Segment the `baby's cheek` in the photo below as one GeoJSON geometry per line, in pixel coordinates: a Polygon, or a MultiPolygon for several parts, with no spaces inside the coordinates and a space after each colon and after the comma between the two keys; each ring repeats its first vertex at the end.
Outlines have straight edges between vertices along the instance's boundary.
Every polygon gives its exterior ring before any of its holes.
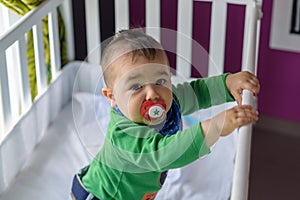
{"type": "Polygon", "coordinates": [[[140,106],[137,104],[132,104],[130,108],[130,111],[129,111],[132,118],[135,118],[133,119],[137,120],[141,119],[140,110],[140,106]]]}
{"type": "Polygon", "coordinates": [[[167,105],[167,110],[169,110],[172,104],[173,98],[172,92],[171,94],[167,95],[165,100],[167,105]]]}

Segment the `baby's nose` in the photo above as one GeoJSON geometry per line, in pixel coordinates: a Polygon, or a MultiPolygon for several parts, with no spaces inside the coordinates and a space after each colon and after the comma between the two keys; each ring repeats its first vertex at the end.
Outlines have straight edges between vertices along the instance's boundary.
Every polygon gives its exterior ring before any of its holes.
{"type": "Polygon", "coordinates": [[[152,100],[159,99],[159,96],[155,89],[155,85],[151,84],[148,84],[146,87],[146,100],[152,100]]]}

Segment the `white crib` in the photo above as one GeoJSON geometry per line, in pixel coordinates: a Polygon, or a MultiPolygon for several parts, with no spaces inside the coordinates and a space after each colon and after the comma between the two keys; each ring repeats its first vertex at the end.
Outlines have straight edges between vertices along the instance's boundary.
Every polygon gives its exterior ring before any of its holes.
{"type": "MultiPolygon", "coordinates": [[[[101,52],[99,46],[101,40],[99,24],[99,1],[95,0],[85,1],[87,38],[88,56],[86,62],[78,61],[70,62],[61,69],[56,8],[60,6],[64,14],[68,37],[68,49],[71,61],[73,59],[74,51],[72,24],[72,2],[65,0],[46,0],[36,8],[23,17],[0,37],[0,133],[1,138],[0,151],[0,199],[67,199],[73,174],[89,162],[95,153],[100,148],[104,138],[104,134],[95,133],[94,129],[104,132],[98,127],[104,127],[107,122],[108,102],[102,97],[97,94],[97,88],[102,87],[101,72],[99,65],[101,52]],[[33,27],[37,73],[38,96],[31,103],[27,67],[25,34],[33,27]],[[51,83],[47,86],[45,67],[43,60],[43,46],[41,24],[41,19],[47,14],[49,18],[49,35],[51,51],[52,77],[51,83]],[[13,75],[9,74],[6,51],[14,44],[16,48],[17,74],[13,75]],[[10,85],[12,77],[21,85],[16,88],[10,85]],[[15,109],[16,106],[22,109],[15,109]]],[[[246,6],[245,25],[243,47],[242,69],[256,73],[259,32],[262,0],[199,0],[212,3],[212,8],[208,70],[208,76],[223,73],[224,63],[227,4],[239,4],[246,6]]],[[[238,135],[223,139],[226,145],[233,145],[228,152],[234,160],[234,169],[229,167],[224,173],[229,173],[230,200],[246,200],[248,196],[248,180],[250,161],[250,151],[252,124],[239,128],[238,135]]],[[[176,64],[176,73],[173,78],[174,82],[191,78],[192,41],[193,0],[178,0],[177,35],[176,64]]],[[[160,42],[162,31],[169,31],[160,28],[160,0],[146,0],[146,31],[160,42]]],[[[129,29],[129,0],[115,0],[115,30],[129,29]]],[[[255,98],[247,91],[243,91],[243,103],[255,105],[255,98]]],[[[177,184],[175,188],[184,185],[176,180],[170,181],[165,192],[170,196],[172,184],[177,184]]],[[[206,110],[201,113],[207,117],[212,113],[206,110]]],[[[207,167],[219,161],[214,159],[207,167]]],[[[216,199],[228,199],[229,196],[221,197],[216,199]]],[[[165,199],[164,194],[160,194],[160,199],[165,199]]],[[[188,166],[185,170],[196,169],[188,166]]]]}

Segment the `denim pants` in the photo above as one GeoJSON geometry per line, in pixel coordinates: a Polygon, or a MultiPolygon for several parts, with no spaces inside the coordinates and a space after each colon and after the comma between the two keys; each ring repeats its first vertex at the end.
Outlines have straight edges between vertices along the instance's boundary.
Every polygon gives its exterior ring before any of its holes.
{"type": "Polygon", "coordinates": [[[72,186],[71,193],[69,197],[69,200],[100,200],[92,194],[86,190],[81,181],[81,177],[86,173],[89,167],[90,166],[87,166],[80,170],[80,171],[78,174],[74,175],[72,186]]]}

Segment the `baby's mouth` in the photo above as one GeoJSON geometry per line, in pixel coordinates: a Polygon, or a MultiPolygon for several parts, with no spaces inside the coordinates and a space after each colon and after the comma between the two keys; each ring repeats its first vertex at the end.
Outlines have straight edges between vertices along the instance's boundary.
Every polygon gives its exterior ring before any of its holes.
{"type": "Polygon", "coordinates": [[[153,102],[149,100],[143,102],[143,103],[140,110],[141,116],[148,121],[150,121],[150,125],[157,125],[163,122],[166,116],[166,104],[162,99],[156,100],[158,101],[153,102]]]}

